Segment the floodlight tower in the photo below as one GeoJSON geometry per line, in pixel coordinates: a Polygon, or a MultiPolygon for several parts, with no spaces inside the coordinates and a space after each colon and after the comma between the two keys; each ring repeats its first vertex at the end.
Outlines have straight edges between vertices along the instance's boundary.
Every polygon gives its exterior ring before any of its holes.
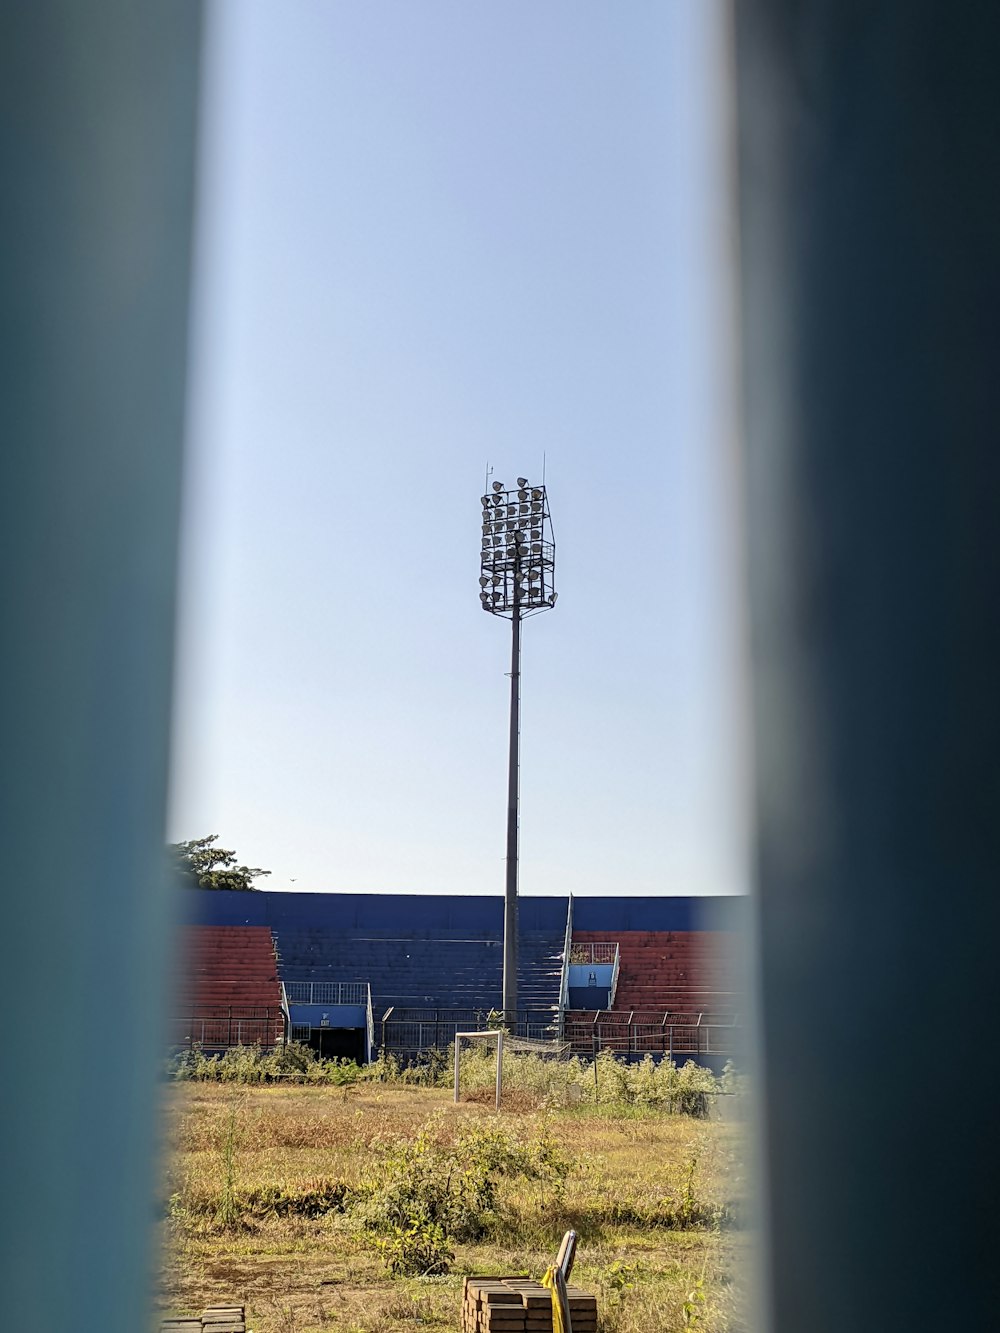
{"type": "Polygon", "coordinates": [[[520,659],[521,619],[553,608],[557,595],[554,587],[555,545],[545,486],[531,486],[526,478],[518,477],[516,489],[507,490],[502,482],[493,481],[492,490],[482,496],[481,604],[486,612],[512,621],[504,938],[502,998],[505,1021],[513,1026],[517,1012],[517,940],[520,659]]]}

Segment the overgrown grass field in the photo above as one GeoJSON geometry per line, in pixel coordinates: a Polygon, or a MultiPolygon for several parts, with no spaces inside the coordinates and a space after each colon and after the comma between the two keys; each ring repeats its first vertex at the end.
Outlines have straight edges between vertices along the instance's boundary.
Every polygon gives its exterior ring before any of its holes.
{"type": "Polygon", "coordinates": [[[458,1329],[462,1276],[467,1273],[544,1273],[566,1228],[576,1228],[581,1242],[573,1280],[596,1292],[605,1333],[666,1333],[693,1327],[708,1333],[736,1333],[742,1327],[735,1274],[742,1149],[740,1130],[729,1121],[675,1112],[663,1098],[607,1094],[597,1103],[575,1096],[541,1091],[526,1065],[498,1116],[488,1103],[489,1061],[483,1061],[482,1077],[470,1071],[468,1100],[455,1106],[447,1089],[373,1080],[261,1086],[251,1082],[179,1081],[169,1089],[161,1307],[186,1313],[227,1300],[245,1302],[255,1333],[387,1333],[458,1329]]]}

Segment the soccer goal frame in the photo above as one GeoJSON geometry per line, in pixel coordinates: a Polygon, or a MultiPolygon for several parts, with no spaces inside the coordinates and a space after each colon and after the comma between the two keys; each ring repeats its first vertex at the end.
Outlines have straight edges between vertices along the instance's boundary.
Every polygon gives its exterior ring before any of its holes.
{"type": "Polygon", "coordinates": [[[460,1103],[460,1078],[462,1042],[496,1041],[495,1110],[501,1110],[503,1061],[505,1050],[522,1051],[559,1057],[568,1052],[568,1044],[516,1037],[502,1029],[487,1029],[468,1032],[456,1032],[454,1040],[454,1103],[460,1103]]]}
{"type": "Polygon", "coordinates": [[[457,1105],[460,1101],[460,1067],[462,1042],[487,1041],[496,1040],[496,1067],[495,1108],[498,1112],[501,1108],[502,1088],[502,1071],[504,1044],[507,1033],[501,1029],[491,1029],[471,1032],[456,1032],[454,1043],[454,1101],[457,1105]]]}

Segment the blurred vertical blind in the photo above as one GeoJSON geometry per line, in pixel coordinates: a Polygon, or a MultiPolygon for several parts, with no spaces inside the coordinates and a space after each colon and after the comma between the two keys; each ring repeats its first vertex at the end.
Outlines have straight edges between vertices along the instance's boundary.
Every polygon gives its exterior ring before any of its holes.
{"type": "Polygon", "coordinates": [[[41,0],[3,6],[0,15],[0,139],[4,184],[0,220],[0,450],[3,464],[0,491],[0,845],[3,849],[3,982],[6,1061],[0,1105],[0,1284],[4,1327],[46,1333],[72,1329],[132,1332],[145,1326],[155,1174],[154,1091],[161,1052],[162,958],[169,915],[162,866],[181,446],[183,422],[200,15],[192,0],[41,0]]]}
{"type": "Polygon", "coordinates": [[[742,0],[736,6],[746,458],[756,756],[760,966],[764,1046],[763,1183],[770,1224],[764,1290],[775,1333],[879,1333],[996,1326],[995,1200],[997,1073],[991,1052],[998,1014],[1000,623],[997,612],[1000,383],[1000,96],[1000,5],[978,2],[949,6],[927,0],[742,0]]]}

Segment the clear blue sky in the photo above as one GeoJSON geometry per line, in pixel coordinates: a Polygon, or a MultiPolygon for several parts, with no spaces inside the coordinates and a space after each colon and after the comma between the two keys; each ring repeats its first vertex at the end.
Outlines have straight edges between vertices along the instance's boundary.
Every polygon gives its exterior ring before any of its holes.
{"type": "Polygon", "coordinates": [[[478,601],[479,505],[487,459],[500,480],[539,479],[544,455],[558,547],[558,608],[525,624],[523,664],[522,892],[663,894],[735,892],[745,888],[739,654],[740,592],[734,504],[723,39],[720,8],[709,0],[450,0],[274,3],[224,0],[214,6],[208,41],[172,838],[215,832],[244,859],[274,871],[268,888],[494,894],[503,891],[509,625],[482,612],[478,601]]]}

